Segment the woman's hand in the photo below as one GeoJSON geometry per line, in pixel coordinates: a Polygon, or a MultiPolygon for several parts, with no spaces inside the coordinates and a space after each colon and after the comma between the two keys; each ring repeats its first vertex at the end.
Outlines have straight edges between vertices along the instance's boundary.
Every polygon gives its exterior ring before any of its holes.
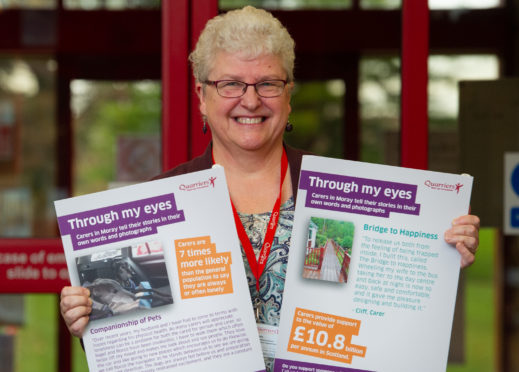
{"type": "Polygon", "coordinates": [[[88,289],[79,286],[77,287],[64,287],[61,292],[60,309],[61,314],[71,334],[77,337],[81,337],[89,320],[89,315],[92,310],[92,301],[90,298],[90,293],[88,289]]]}
{"type": "Polygon", "coordinates": [[[480,218],[474,215],[465,215],[454,219],[452,223],[452,227],[446,231],[444,237],[446,242],[454,245],[461,255],[461,267],[464,268],[470,266],[475,260],[475,256],[479,243],[479,238],[480,218]]]}

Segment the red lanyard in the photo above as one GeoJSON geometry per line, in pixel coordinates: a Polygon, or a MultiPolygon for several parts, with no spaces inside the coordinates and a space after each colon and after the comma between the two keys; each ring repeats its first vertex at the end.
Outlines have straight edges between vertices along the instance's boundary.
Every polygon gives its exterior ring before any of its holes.
{"type": "Polygon", "coordinates": [[[256,288],[259,293],[259,283],[260,277],[265,268],[279,220],[279,214],[281,202],[282,191],[282,187],[288,166],[288,161],[284,148],[281,161],[281,173],[279,193],[272,211],[263,243],[258,260],[256,258],[252,245],[240,219],[235,207],[231,200],[232,207],[238,236],[242,245],[252,272],[256,280],[256,288]]]}

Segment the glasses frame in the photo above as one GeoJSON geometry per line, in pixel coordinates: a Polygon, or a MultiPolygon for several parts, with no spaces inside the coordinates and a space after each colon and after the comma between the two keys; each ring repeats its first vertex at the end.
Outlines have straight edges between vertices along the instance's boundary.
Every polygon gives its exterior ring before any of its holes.
{"type": "Polygon", "coordinates": [[[278,97],[282,95],[284,89],[288,83],[288,80],[278,79],[269,79],[265,80],[255,83],[248,83],[237,80],[228,79],[218,80],[215,81],[211,80],[205,80],[203,84],[212,85],[216,88],[217,92],[221,97],[226,98],[238,98],[243,96],[246,92],[249,86],[253,86],[257,95],[263,98],[273,98],[278,97]],[[267,82],[283,82],[283,90],[278,95],[270,96],[265,96],[260,94],[257,87],[259,83],[260,85],[267,82]],[[239,83],[244,85],[241,94],[237,96],[226,96],[222,94],[218,88],[218,84],[222,82],[234,82],[239,83]]]}

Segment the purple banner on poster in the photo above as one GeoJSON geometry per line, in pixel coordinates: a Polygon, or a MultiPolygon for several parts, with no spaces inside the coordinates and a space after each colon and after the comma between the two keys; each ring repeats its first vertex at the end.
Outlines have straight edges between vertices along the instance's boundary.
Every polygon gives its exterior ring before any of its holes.
{"type": "Polygon", "coordinates": [[[415,203],[417,190],[417,185],[369,179],[302,170],[300,178],[299,188],[307,190],[305,207],[374,216],[388,218],[391,212],[414,215],[419,215],[421,205],[415,203]]]}
{"type": "Polygon", "coordinates": [[[183,210],[177,210],[174,193],[154,197],[111,206],[59,217],[58,222],[60,230],[62,236],[70,235],[74,251],[95,246],[156,234],[158,226],[167,225],[184,221],[185,219],[183,210]]]}
{"type": "Polygon", "coordinates": [[[274,368],[274,372],[339,372],[375,372],[366,370],[356,369],[334,366],[324,365],[320,364],[289,360],[276,358],[274,368]]]}

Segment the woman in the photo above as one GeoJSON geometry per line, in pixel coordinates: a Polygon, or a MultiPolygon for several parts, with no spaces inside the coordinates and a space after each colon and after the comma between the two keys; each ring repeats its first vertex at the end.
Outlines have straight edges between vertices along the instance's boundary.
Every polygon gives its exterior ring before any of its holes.
{"type": "MultiPolygon", "coordinates": [[[[224,166],[232,203],[238,213],[235,217],[243,251],[243,257],[258,323],[278,326],[294,209],[302,152],[284,145],[283,134],[289,127],[290,99],[293,86],[294,42],[284,27],[270,13],[249,6],[216,17],[208,22],[190,58],[196,81],[196,88],[204,121],[203,128],[209,125],[212,135],[212,143],[203,155],[162,175],[164,177],[210,168],[214,162],[224,166]],[[262,250],[268,258],[264,269],[258,268],[256,260],[262,250]],[[280,218],[269,221],[272,215],[280,218]],[[259,276],[259,282],[250,268],[259,276]]],[[[465,267],[473,262],[478,243],[479,218],[467,214],[454,220],[452,228],[445,233],[445,240],[454,245],[461,255],[461,266],[465,267]]],[[[61,313],[71,333],[80,337],[86,325],[91,308],[87,291],[77,287],[65,287],[61,296],[61,313]]],[[[272,366],[272,359],[267,361],[268,371],[272,366]]]]}

